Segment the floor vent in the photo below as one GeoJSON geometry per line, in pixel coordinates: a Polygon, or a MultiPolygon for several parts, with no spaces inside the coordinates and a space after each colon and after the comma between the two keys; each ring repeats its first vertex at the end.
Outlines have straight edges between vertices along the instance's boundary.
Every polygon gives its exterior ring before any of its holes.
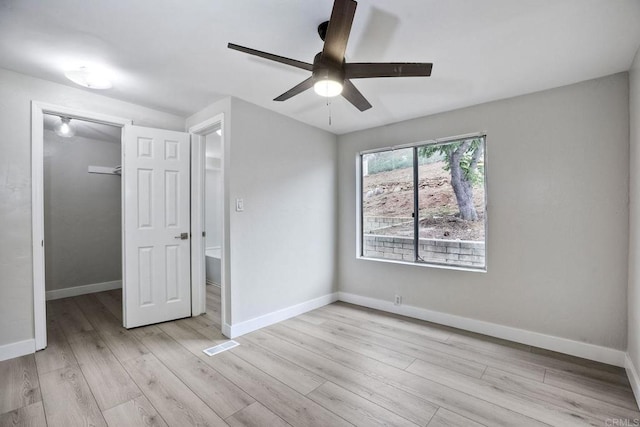
{"type": "Polygon", "coordinates": [[[209,356],[213,356],[214,355],[233,348],[239,345],[239,343],[235,341],[231,340],[224,343],[203,350],[203,352],[209,356]]]}

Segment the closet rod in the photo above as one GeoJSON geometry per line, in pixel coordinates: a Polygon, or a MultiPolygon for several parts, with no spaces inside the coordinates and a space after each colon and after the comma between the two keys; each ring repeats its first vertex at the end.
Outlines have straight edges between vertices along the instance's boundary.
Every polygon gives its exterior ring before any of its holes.
{"type": "Polygon", "coordinates": [[[103,174],[117,175],[121,175],[121,166],[112,167],[94,166],[88,166],[88,173],[103,174]]]}

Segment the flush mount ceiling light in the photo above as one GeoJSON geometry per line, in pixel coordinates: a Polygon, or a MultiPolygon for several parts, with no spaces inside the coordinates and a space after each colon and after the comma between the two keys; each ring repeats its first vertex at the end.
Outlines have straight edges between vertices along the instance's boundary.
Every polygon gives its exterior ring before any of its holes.
{"type": "Polygon", "coordinates": [[[60,117],[60,121],[54,129],[55,133],[59,136],[67,138],[73,137],[75,134],[75,129],[70,123],[71,118],[65,117],[60,117]]]}
{"type": "Polygon", "coordinates": [[[65,75],[68,79],[81,86],[93,89],[108,89],[112,87],[112,84],[104,71],[94,69],[84,66],[65,72],[65,75]]]}

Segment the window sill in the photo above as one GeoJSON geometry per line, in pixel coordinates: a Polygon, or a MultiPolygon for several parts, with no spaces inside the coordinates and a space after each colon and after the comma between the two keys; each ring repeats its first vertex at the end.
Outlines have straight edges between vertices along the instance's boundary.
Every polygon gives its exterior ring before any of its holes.
{"type": "Polygon", "coordinates": [[[386,263],[408,265],[422,267],[442,269],[449,270],[455,270],[462,271],[483,273],[487,273],[486,265],[483,267],[473,267],[454,265],[434,263],[432,262],[413,262],[380,258],[369,257],[363,256],[356,256],[356,259],[360,260],[380,262],[386,263]]]}

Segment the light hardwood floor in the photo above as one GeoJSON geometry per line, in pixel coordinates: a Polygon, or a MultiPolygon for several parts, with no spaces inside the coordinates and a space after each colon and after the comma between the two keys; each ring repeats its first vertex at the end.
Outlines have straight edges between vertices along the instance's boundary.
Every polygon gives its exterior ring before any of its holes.
{"type": "Polygon", "coordinates": [[[242,345],[210,358],[201,351],[226,339],[220,334],[220,299],[217,287],[207,286],[207,315],[130,330],[121,328],[121,293],[112,291],[48,302],[48,348],[33,355],[0,362],[0,426],[189,426],[195,425],[266,426],[506,426],[631,426],[640,424],[640,414],[623,369],[342,303],[333,304],[236,339],[242,345]]]}

